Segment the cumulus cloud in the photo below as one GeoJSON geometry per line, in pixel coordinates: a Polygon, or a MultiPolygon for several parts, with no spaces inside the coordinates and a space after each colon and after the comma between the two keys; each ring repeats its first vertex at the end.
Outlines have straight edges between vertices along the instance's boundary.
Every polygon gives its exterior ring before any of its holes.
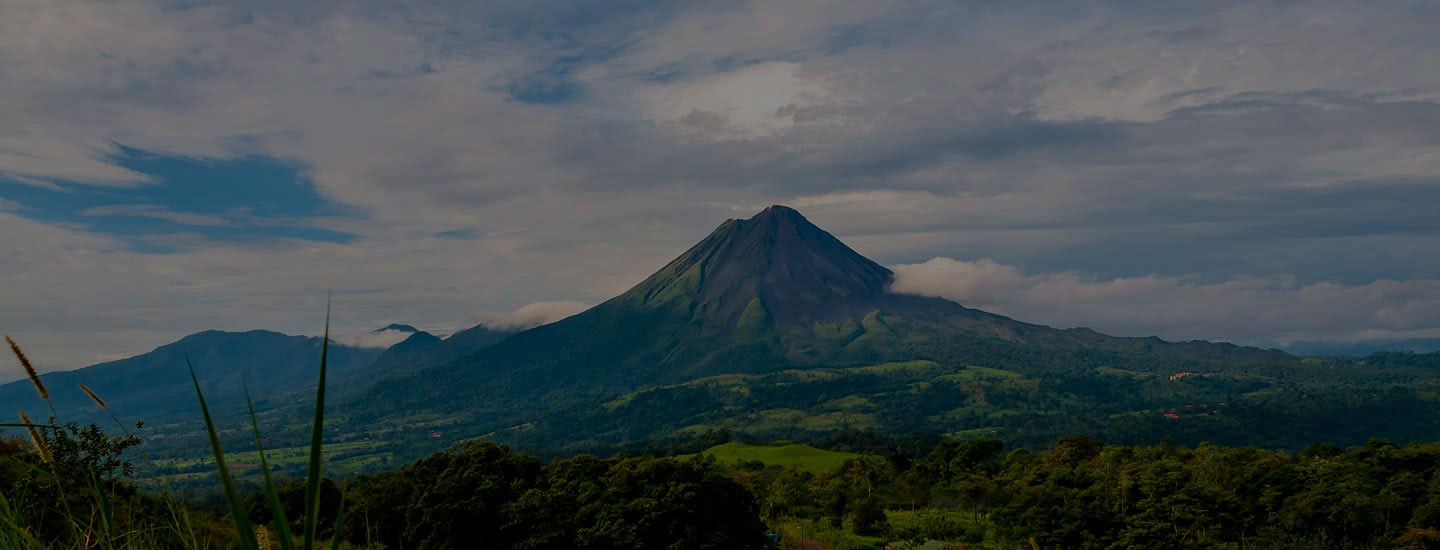
{"type": "Polygon", "coordinates": [[[471,316],[469,320],[470,324],[477,324],[496,329],[526,329],[560,320],[573,315],[589,308],[590,304],[574,301],[550,301],[527,304],[509,312],[486,312],[471,316]]]}
{"type": "Polygon", "coordinates": [[[894,292],[944,297],[972,307],[1028,321],[1064,327],[1084,326],[1118,335],[1156,335],[1175,340],[1194,339],[1229,340],[1247,344],[1287,344],[1300,340],[1364,341],[1440,336],[1440,279],[1382,280],[1353,286],[1334,282],[1305,282],[1290,276],[1255,276],[1210,281],[1198,276],[1149,276],[1103,279],[1068,271],[1028,274],[1015,267],[988,260],[965,261],[939,257],[922,263],[895,265],[894,292]]]}

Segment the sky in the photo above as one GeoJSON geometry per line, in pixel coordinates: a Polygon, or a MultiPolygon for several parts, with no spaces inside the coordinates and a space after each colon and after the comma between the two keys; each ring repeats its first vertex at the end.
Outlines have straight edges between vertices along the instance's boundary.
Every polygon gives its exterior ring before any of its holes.
{"type": "Polygon", "coordinates": [[[1279,346],[1299,340],[1440,338],[1440,32],[1440,4],[1425,2],[962,1],[456,1],[376,2],[0,0],[0,323],[46,371],[138,354],[204,328],[319,334],[332,291],[335,333],[358,343],[370,329],[399,321],[442,333],[480,322],[518,324],[550,321],[626,290],[729,218],[748,217],[768,204],[788,204],[898,275],[894,290],[940,296],[1023,320],[1127,334],[1279,346]]]}

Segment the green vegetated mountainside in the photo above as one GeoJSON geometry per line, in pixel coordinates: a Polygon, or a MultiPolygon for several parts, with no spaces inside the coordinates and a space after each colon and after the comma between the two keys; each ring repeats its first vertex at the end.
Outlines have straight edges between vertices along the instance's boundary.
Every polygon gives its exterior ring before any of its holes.
{"type": "MultiPolygon", "coordinates": [[[[83,383],[107,401],[112,410],[125,422],[142,421],[149,451],[167,471],[186,477],[203,478],[209,463],[203,429],[196,421],[199,408],[188,374],[187,361],[194,366],[199,382],[220,418],[231,428],[221,432],[236,446],[244,444],[247,432],[241,429],[244,390],[249,389],[261,418],[270,429],[269,443],[294,450],[304,449],[317,374],[314,367],[321,354],[320,338],[257,330],[241,332],[206,330],[136,356],[79,369],[42,374],[60,419],[107,424],[112,420],[77,387],[83,383]]],[[[506,338],[516,330],[476,326],[441,338],[405,325],[391,325],[375,331],[412,332],[407,339],[386,349],[355,347],[330,341],[328,386],[333,393],[341,396],[359,393],[394,370],[404,371],[454,360],[506,338]]],[[[412,444],[403,438],[387,437],[385,427],[346,425],[347,417],[332,420],[336,428],[329,438],[337,472],[369,471],[388,464],[394,449],[412,444]]],[[[37,418],[48,416],[49,406],[39,399],[30,381],[23,380],[0,385],[0,403],[25,411],[37,418]]],[[[431,418],[408,417],[393,419],[429,439],[431,418]]],[[[281,463],[281,468],[302,468],[304,463],[281,463]]],[[[236,463],[253,464],[252,457],[240,456],[236,463]]],[[[442,442],[434,441],[423,450],[436,450],[442,442]]]]}
{"type": "Polygon", "coordinates": [[[489,438],[553,452],[613,449],[724,428],[756,438],[804,439],[848,429],[903,433],[994,434],[1015,443],[1042,445],[1068,433],[1091,433],[1119,442],[1147,443],[1163,439],[1300,447],[1315,441],[1356,442],[1377,435],[1403,440],[1424,437],[1436,427],[1437,360],[1426,355],[1405,366],[1348,358],[1303,360],[1281,352],[1218,343],[1111,337],[1086,329],[1060,330],[971,309],[945,299],[889,293],[893,273],[862,256],[791,209],[776,206],[746,220],[731,220],[630,291],[571,318],[516,334],[460,360],[398,374],[342,407],[360,424],[395,425],[396,419],[431,414],[445,417],[451,434],[489,438]]]}

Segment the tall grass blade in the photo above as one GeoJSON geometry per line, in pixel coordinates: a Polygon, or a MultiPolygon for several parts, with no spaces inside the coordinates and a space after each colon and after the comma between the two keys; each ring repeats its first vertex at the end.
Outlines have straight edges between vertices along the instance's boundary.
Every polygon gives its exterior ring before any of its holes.
{"type": "Polygon", "coordinates": [[[92,471],[91,478],[91,487],[95,495],[99,513],[99,519],[104,533],[101,546],[105,548],[113,548],[115,542],[120,539],[120,534],[116,525],[112,506],[108,497],[100,485],[96,477],[92,471]]]}
{"type": "Polygon", "coordinates": [[[306,506],[303,541],[305,550],[313,550],[318,529],[320,483],[322,472],[323,421],[330,318],[330,305],[327,299],[326,316],[320,363],[320,369],[317,387],[306,487],[306,506]]]}
{"type": "MultiPolygon", "coordinates": [[[[27,470],[29,474],[35,478],[48,478],[59,488],[62,484],[59,477],[55,472],[52,464],[50,468],[43,468],[24,462],[18,462],[19,466],[27,470]]],[[[74,519],[78,517],[71,511],[68,499],[60,498],[59,500],[63,514],[62,518],[76,540],[80,540],[81,536],[80,524],[74,519]]],[[[28,428],[32,428],[32,434],[36,434],[33,429],[49,429],[60,432],[62,428],[55,426],[29,424],[0,424],[0,426],[24,426],[28,428]]],[[[46,456],[42,456],[42,463],[50,465],[49,454],[47,450],[46,456]]],[[[29,419],[25,417],[22,410],[22,418],[28,423],[29,419]]],[[[1,547],[0,550],[9,550],[1,547]]],[[[36,438],[39,435],[31,435],[36,438]]]]}
{"type": "Polygon", "coordinates": [[[0,491],[0,548],[7,550],[14,549],[18,550],[27,549],[43,549],[47,546],[42,543],[20,524],[19,505],[13,504],[6,498],[4,493],[0,491]]]}
{"type": "Polygon", "coordinates": [[[256,446],[268,501],[276,531],[282,550],[294,550],[294,541],[288,523],[288,518],[281,503],[269,469],[251,397],[246,386],[245,395],[256,443],[256,446]]]}
{"type": "Polygon", "coordinates": [[[330,550],[338,550],[340,542],[341,520],[343,516],[345,508],[345,488],[343,486],[340,492],[340,500],[338,504],[335,519],[332,528],[332,533],[330,550]]]}
{"type": "Polygon", "coordinates": [[[221,483],[237,530],[238,542],[241,550],[259,550],[258,542],[234,483],[229,472],[215,427],[192,365],[187,355],[186,361],[203,415],[221,483]]]}

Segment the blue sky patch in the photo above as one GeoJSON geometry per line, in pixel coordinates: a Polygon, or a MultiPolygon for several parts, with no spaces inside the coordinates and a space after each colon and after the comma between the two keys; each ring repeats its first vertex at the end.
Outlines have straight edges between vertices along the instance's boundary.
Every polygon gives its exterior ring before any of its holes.
{"type": "Polygon", "coordinates": [[[465,228],[466,229],[461,229],[438,232],[434,234],[436,237],[450,239],[463,239],[465,240],[477,238],[473,229],[465,228]]]}
{"type": "Polygon", "coordinates": [[[557,104],[579,99],[585,93],[582,85],[572,77],[572,72],[587,59],[583,56],[564,56],[556,59],[541,69],[515,80],[508,85],[508,93],[512,98],[526,103],[543,104],[557,104]]]}
{"type": "Polygon", "coordinates": [[[150,176],[155,183],[130,187],[109,187],[57,181],[54,188],[43,188],[0,177],[0,197],[19,204],[19,214],[36,220],[84,227],[91,231],[127,239],[140,251],[165,252],[166,246],[156,246],[149,237],[171,234],[189,234],[216,241],[255,242],[284,238],[341,243],[356,239],[352,234],[315,227],[314,218],[356,216],[354,211],[326,200],[304,174],[301,166],[275,158],[255,156],[216,160],[169,156],[121,146],[120,153],[110,160],[117,165],[150,176]]]}

